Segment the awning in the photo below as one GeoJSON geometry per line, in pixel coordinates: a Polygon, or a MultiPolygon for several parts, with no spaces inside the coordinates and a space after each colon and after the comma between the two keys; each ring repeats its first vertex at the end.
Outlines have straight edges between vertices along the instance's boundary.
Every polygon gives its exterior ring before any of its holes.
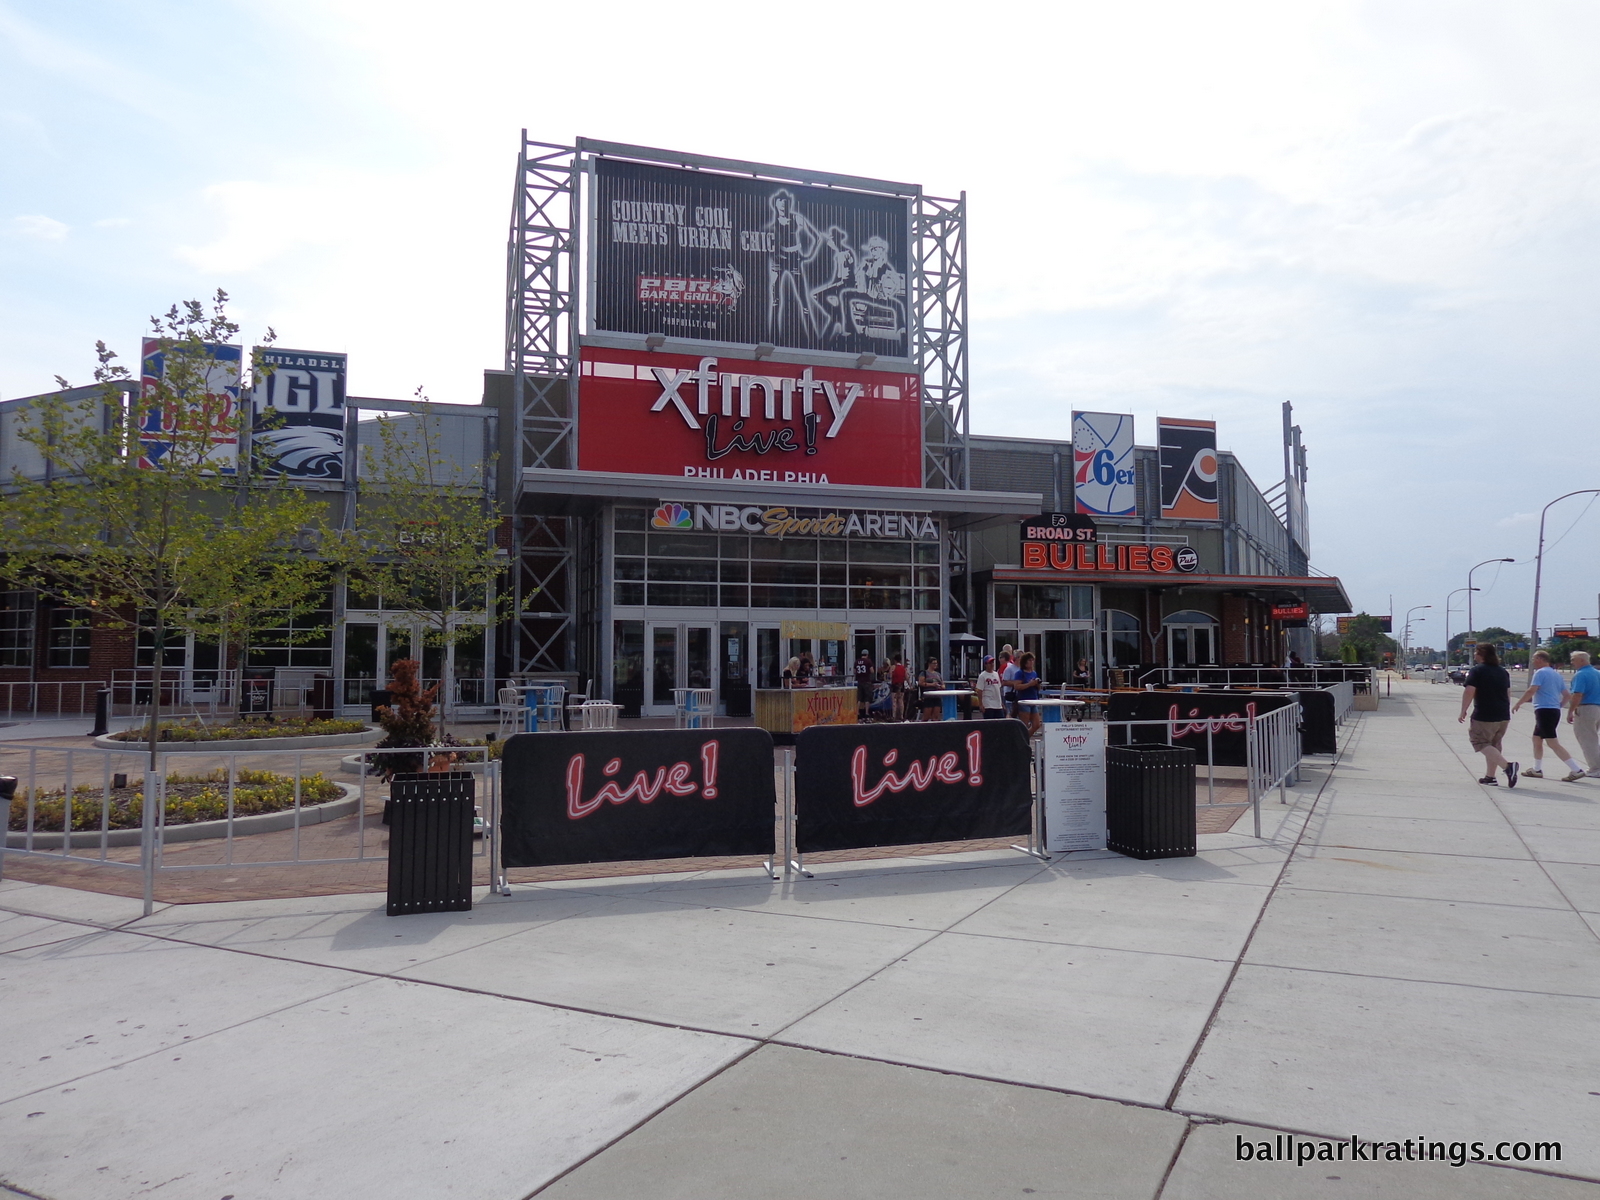
{"type": "Polygon", "coordinates": [[[1097,571],[1042,571],[998,566],[992,571],[995,582],[1047,584],[1097,584],[1108,586],[1166,589],[1177,588],[1203,588],[1220,591],[1248,592],[1269,603],[1292,597],[1305,601],[1313,612],[1324,614],[1352,613],[1353,608],[1340,580],[1331,576],[1295,577],[1267,575],[1242,575],[1097,571]]]}
{"type": "Polygon", "coordinates": [[[941,517],[955,529],[981,529],[1038,515],[1044,502],[1041,494],[849,485],[739,481],[609,472],[528,468],[523,471],[520,511],[548,515],[581,515],[595,511],[606,501],[671,501],[706,504],[783,504],[801,508],[844,508],[927,513],[941,517]]]}

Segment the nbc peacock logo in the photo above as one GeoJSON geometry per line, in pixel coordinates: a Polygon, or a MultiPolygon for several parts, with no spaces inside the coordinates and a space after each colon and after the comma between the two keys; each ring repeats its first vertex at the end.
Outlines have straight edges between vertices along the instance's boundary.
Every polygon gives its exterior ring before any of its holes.
{"type": "Polygon", "coordinates": [[[668,503],[656,508],[652,518],[652,527],[660,529],[686,529],[694,527],[689,509],[678,503],[668,503]]]}

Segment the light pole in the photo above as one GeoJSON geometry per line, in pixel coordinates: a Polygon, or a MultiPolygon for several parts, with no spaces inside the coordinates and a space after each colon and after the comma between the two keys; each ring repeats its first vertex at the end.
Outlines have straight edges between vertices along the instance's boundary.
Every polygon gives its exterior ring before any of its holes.
{"type": "MultiPolygon", "coordinates": [[[[1418,605],[1411,608],[1405,613],[1403,636],[1403,656],[1409,660],[1409,641],[1411,621],[1411,613],[1432,608],[1432,605],[1418,605]]],[[[1410,665],[1408,661],[1402,664],[1403,668],[1410,665]]]]}
{"type": "Polygon", "coordinates": [[[1536,572],[1533,602],[1532,637],[1530,644],[1530,665],[1532,652],[1539,647],[1538,620],[1539,601],[1542,576],[1542,557],[1544,546],[1545,520],[1549,508],[1560,501],[1573,496],[1584,494],[1600,495],[1600,489],[1580,489],[1558,497],[1545,505],[1541,512],[1537,553],[1536,558],[1536,572]]]}
{"type": "Polygon", "coordinates": [[[1481,589],[1472,588],[1472,576],[1475,571],[1485,565],[1492,563],[1515,563],[1513,558],[1498,558],[1483,561],[1469,570],[1468,581],[1467,611],[1469,628],[1467,632],[1469,636],[1476,632],[1472,612],[1472,592],[1481,589]]]}
{"type": "Polygon", "coordinates": [[[1445,620],[1445,650],[1446,666],[1451,665],[1450,638],[1450,631],[1449,627],[1451,610],[1450,603],[1454,596],[1463,592],[1475,591],[1480,589],[1470,588],[1455,589],[1447,597],[1445,620]]]}

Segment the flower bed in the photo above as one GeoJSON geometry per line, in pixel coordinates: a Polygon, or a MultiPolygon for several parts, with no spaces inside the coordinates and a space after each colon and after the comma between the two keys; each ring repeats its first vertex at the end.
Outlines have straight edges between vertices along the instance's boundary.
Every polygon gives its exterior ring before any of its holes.
{"type": "MultiPolygon", "coordinates": [[[[219,770],[202,775],[168,775],[165,823],[169,826],[224,819],[228,812],[227,772],[219,770]]],[[[295,799],[294,777],[267,771],[242,769],[236,775],[233,810],[236,817],[292,810],[295,799]]],[[[111,790],[107,829],[138,829],[142,824],[143,795],[142,778],[139,783],[111,790]]],[[[81,784],[73,789],[72,822],[73,831],[98,831],[102,828],[103,794],[100,788],[81,784]]],[[[44,832],[61,832],[65,805],[64,789],[36,789],[34,808],[34,830],[44,832]]],[[[303,806],[339,799],[344,793],[340,785],[317,773],[301,777],[300,799],[303,806]]],[[[8,830],[19,831],[27,828],[27,793],[20,788],[10,803],[8,830]]]]}
{"type": "MultiPolygon", "coordinates": [[[[230,725],[206,726],[184,723],[162,723],[158,728],[158,742],[188,742],[237,741],[297,737],[341,735],[363,732],[367,727],[363,721],[351,719],[297,720],[240,723],[230,725]]],[[[148,728],[136,728],[110,735],[112,740],[135,744],[147,743],[148,728]]]]}

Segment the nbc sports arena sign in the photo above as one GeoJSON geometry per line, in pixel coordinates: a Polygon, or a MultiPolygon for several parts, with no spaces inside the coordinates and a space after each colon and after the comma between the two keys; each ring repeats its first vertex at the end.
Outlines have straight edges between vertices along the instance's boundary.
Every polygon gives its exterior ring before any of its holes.
{"type": "Polygon", "coordinates": [[[774,361],[584,347],[580,360],[579,469],[735,481],[921,487],[920,379],[916,374],[801,365],[774,361]]]}
{"type": "Polygon", "coordinates": [[[599,157],[595,160],[591,215],[592,331],[646,334],[727,343],[905,359],[911,355],[909,282],[910,206],[908,198],[835,187],[817,187],[599,157]]]}
{"type": "Polygon", "coordinates": [[[789,536],[837,538],[898,539],[936,543],[939,539],[938,523],[928,514],[879,511],[839,511],[831,509],[741,504],[692,504],[664,501],[652,512],[651,527],[658,530],[709,531],[758,534],[779,539],[789,536]]]}

